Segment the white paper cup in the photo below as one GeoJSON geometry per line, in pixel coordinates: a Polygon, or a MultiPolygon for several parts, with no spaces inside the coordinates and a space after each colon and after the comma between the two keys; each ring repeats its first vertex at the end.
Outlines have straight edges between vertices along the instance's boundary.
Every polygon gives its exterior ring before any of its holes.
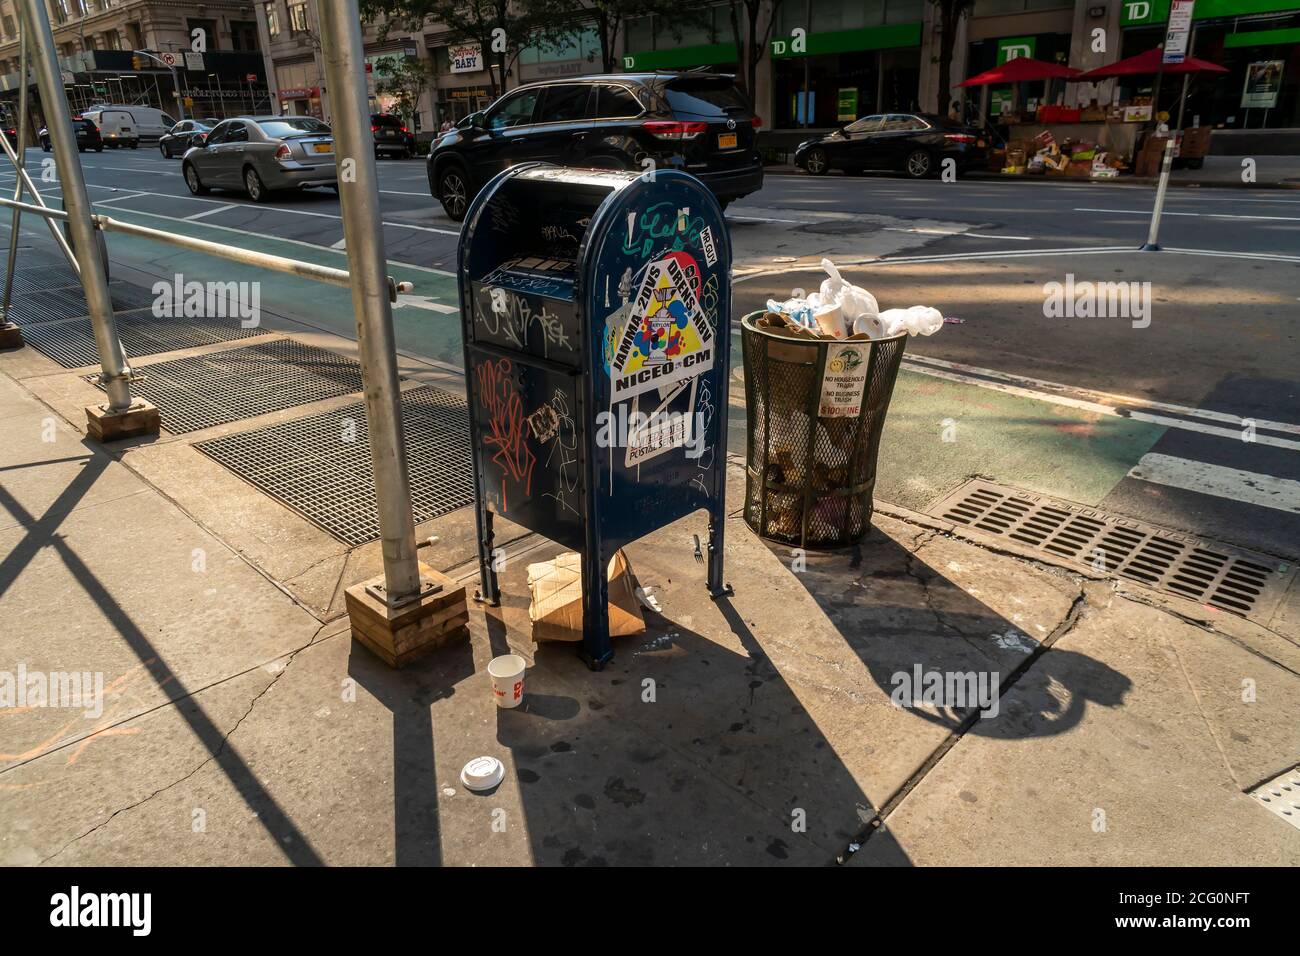
{"type": "Polygon", "coordinates": [[[488,672],[490,676],[493,696],[498,706],[504,708],[515,708],[521,703],[523,694],[524,675],[527,664],[524,658],[514,653],[493,658],[488,665],[488,672]]]}

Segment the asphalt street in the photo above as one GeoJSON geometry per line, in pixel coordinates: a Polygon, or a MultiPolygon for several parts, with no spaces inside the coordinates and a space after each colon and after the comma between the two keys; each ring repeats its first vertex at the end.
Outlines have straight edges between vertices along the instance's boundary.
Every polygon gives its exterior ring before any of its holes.
{"type": "MultiPolygon", "coordinates": [[[[933,304],[954,320],[932,338],[911,340],[881,452],[880,497],[923,511],[973,475],[1289,557],[1300,557],[1300,354],[1295,329],[1300,310],[1300,190],[1172,188],[1165,207],[1160,253],[1138,253],[1147,231],[1154,191],[1151,187],[1087,182],[935,181],[795,174],[769,176],[765,188],[728,209],[736,255],[733,318],[821,281],[818,259],[828,254],[852,280],[876,293],[882,308],[933,304]],[[1151,283],[1148,316],[1053,317],[1046,314],[1044,285],[1071,282],[1151,283]]],[[[342,267],[346,264],[337,196],[323,189],[279,196],[261,206],[234,192],[191,197],[174,161],[145,148],[82,155],[92,199],[101,212],[144,225],[342,267]]],[[[459,367],[460,346],[453,275],[458,229],[429,195],[423,160],[380,161],[380,198],[390,272],[417,285],[394,312],[399,347],[408,354],[459,367]]],[[[288,320],[355,338],[348,297],[338,291],[113,234],[108,240],[114,266],[137,278],[261,279],[263,308],[288,320]]],[[[736,372],[732,419],[744,410],[736,372]]],[[[743,450],[744,426],[736,423],[732,450],[743,450]]],[[[26,158],[35,170],[48,155],[32,149],[26,158]]],[[[24,232],[39,238],[40,224],[24,222],[24,232]]],[[[13,172],[2,172],[0,187],[13,186],[13,172]]],[[[57,183],[39,184],[57,198],[57,183]]]]}

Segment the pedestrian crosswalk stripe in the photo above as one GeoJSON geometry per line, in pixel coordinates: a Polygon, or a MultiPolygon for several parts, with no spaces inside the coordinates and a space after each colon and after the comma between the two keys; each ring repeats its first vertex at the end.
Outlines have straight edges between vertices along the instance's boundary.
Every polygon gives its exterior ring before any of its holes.
{"type": "Polygon", "coordinates": [[[1167,486],[1300,515],[1300,481],[1251,472],[1203,462],[1155,453],[1148,453],[1129,471],[1128,477],[1167,486]]]}

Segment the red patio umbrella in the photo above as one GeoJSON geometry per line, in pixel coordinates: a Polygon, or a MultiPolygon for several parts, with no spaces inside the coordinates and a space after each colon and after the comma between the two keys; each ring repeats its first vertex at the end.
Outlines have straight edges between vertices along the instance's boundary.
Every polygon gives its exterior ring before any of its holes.
{"type": "Polygon", "coordinates": [[[959,87],[972,87],[1006,83],[1027,82],[1061,78],[1070,79],[1076,77],[1081,71],[1070,67],[1022,56],[1011,59],[999,66],[981,73],[958,84],[959,87]]]}
{"type": "MultiPolygon", "coordinates": [[[[1162,47],[1157,47],[1132,57],[1073,76],[1071,80],[1081,82],[1094,82],[1114,77],[1136,75],[1151,75],[1161,71],[1162,47]]],[[[1180,74],[1206,72],[1211,73],[1227,73],[1228,69],[1217,64],[1188,55],[1182,63],[1169,63],[1163,65],[1163,72],[1169,74],[1180,74]]]]}

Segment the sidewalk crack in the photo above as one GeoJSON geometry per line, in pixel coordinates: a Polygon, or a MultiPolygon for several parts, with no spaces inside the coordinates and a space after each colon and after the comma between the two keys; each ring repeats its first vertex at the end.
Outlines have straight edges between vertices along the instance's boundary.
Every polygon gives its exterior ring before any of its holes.
{"type": "MultiPolygon", "coordinates": [[[[107,818],[66,843],[56,851],[40,860],[37,865],[42,867],[77,843],[111,823],[117,816],[135,809],[149,802],[161,794],[185,782],[224,753],[231,738],[246,719],[250,716],[260,700],[275,686],[301,651],[311,646],[311,642],[289,653],[284,664],[262,690],[254,695],[247,708],[230,729],[223,734],[219,746],[190,771],[139,800],[113,811],[107,818]]],[[[323,624],[313,639],[325,628],[323,624]]]]}

